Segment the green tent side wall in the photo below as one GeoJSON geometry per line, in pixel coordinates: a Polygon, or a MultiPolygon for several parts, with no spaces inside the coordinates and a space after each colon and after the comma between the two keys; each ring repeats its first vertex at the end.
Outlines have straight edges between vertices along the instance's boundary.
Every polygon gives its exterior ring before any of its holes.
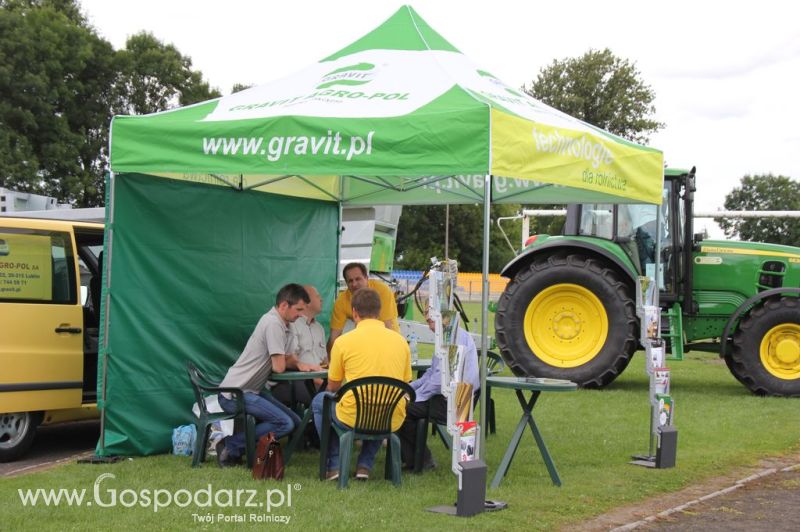
{"type": "Polygon", "coordinates": [[[211,376],[220,378],[239,355],[260,316],[272,306],[278,289],[288,282],[315,284],[324,299],[323,316],[329,316],[334,298],[337,261],[338,204],[178,181],[137,174],[116,175],[112,202],[114,211],[110,257],[107,349],[100,354],[98,390],[103,390],[104,359],[106,367],[105,398],[98,405],[104,409],[104,438],[98,443],[98,455],[143,455],[170,451],[172,428],[190,422],[193,398],[185,367],[190,359],[211,376]]]}

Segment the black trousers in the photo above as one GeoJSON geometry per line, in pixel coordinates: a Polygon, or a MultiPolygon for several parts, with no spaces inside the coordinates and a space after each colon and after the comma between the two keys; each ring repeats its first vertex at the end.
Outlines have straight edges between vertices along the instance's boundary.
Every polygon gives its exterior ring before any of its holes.
{"type": "Polygon", "coordinates": [[[294,399],[296,403],[300,403],[308,407],[312,401],[305,381],[280,381],[269,390],[277,400],[291,408],[295,407],[292,403],[292,390],[294,393],[294,399]]]}
{"type": "MultiPolygon", "coordinates": [[[[443,395],[436,395],[425,401],[411,403],[406,406],[406,417],[400,429],[397,433],[401,441],[401,455],[403,463],[409,468],[414,467],[414,459],[416,446],[417,428],[417,421],[426,417],[430,411],[431,420],[443,424],[447,422],[447,402],[443,395]]],[[[424,459],[423,464],[428,463],[433,459],[429,448],[425,444],[424,453],[424,459]]]]}

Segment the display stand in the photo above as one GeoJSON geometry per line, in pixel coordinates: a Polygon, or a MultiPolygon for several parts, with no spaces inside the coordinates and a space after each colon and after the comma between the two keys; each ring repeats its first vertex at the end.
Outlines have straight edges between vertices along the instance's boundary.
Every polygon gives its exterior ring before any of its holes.
{"type": "Polygon", "coordinates": [[[664,343],[660,336],[661,326],[660,321],[661,315],[658,303],[658,286],[652,277],[643,276],[638,278],[636,294],[636,311],[641,323],[640,342],[645,347],[646,371],[649,376],[649,397],[651,410],[650,421],[650,441],[647,455],[634,455],[632,464],[648,467],[665,468],[674,466],[677,447],[677,429],[673,428],[674,414],[674,401],[670,393],[670,370],[666,367],[664,343]]]}
{"type": "Polygon", "coordinates": [[[434,354],[441,369],[441,391],[447,402],[447,429],[452,438],[451,455],[451,469],[457,479],[458,492],[456,506],[446,505],[429,508],[429,511],[467,517],[483,512],[485,508],[485,500],[487,468],[481,458],[480,437],[481,428],[473,419],[473,392],[471,384],[464,382],[463,376],[466,352],[457,342],[460,316],[455,309],[454,300],[458,270],[456,260],[438,261],[432,258],[433,264],[429,276],[429,303],[428,318],[434,322],[434,354]]]}

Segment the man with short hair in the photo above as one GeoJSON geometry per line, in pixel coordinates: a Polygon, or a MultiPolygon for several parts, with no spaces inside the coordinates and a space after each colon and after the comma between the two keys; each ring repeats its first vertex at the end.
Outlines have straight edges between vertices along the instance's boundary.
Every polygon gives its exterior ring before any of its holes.
{"type": "Polygon", "coordinates": [[[347,319],[353,319],[351,311],[353,294],[360,289],[369,287],[378,293],[381,304],[380,320],[384,322],[386,327],[399,333],[397,308],[394,296],[388,286],[377,280],[369,279],[366,266],[362,263],[355,262],[344,265],[343,276],[348,289],[340,293],[334,304],[330,325],[330,335],[327,346],[329,353],[334,342],[342,333],[347,319]]]}
{"type": "MultiPolygon", "coordinates": [[[[244,391],[245,411],[257,419],[256,434],[257,438],[273,431],[278,439],[292,432],[301,421],[295,413],[270,396],[261,395],[272,372],[281,373],[288,369],[307,371],[319,370],[319,366],[300,362],[294,353],[297,349],[287,327],[299,317],[311,299],[302,286],[292,283],[284,286],[278,292],[274,307],[261,317],[240,356],[221,382],[220,387],[240,388],[244,391]]],[[[237,465],[245,449],[245,436],[242,431],[220,441],[217,445],[218,461],[221,467],[237,465]]],[[[232,413],[236,411],[236,402],[226,393],[219,393],[219,405],[225,412],[232,413]]]]}
{"type": "MultiPolygon", "coordinates": [[[[351,312],[357,327],[336,340],[331,351],[327,391],[319,394],[311,401],[316,428],[321,435],[323,402],[326,393],[331,395],[339,389],[344,381],[350,382],[359,378],[376,376],[389,377],[407,382],[411,380],[410,352],[408,344],[400,334],[390,329],[379,319],[382,301],[379,294],[371,288],[362,288],[353,294],[351,312]]],[[[381,441],[364,440],[357,462],[356,479],[367,480],[377,453],[381,446],[381,441]]],[[[332,423],[352,427],[355,422],[356,408],[355,400],[352,394],[346,394],[331,412],[332,423]]],[[[332,436],[327,453],[327,479],[334,480],[338,478],[339,460],[339,439],[332,436]]],[[[401,400],[393,413],[392,431],[400,429],[405,413],[405,400],[401,400]]]]}

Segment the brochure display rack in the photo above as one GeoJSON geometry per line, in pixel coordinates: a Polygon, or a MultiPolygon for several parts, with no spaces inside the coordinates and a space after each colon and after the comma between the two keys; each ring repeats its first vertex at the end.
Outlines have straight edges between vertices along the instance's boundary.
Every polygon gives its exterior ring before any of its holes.
{"type": "Polygon", "coordinates": [[[458,270],[456,260],[435,261],[429,275],[429,310],[428,318],[434,322],[434,355],[438,360],[441,371],[441,391],[447,402],[447,429],[452,437],[451,456],[451,469],[458,481],[458,493],[456,506],[438,506],[429,510],[463,516],[473,515],[484,511],[486,483],[486,466],[481,459],[480,436],[481,427],[473,420],[473,387],[463,379],[466,351],[457,341],[461,315],[455,310],[454,300],[458,270]]]}
{"type": "Polygon", "coordinates": [[[676,451],[677,431],[673,426],[674,416],[674,401],[670,393],[670,371],[665,364],[665,350],[663,341],[660,336],[661,326],[660,321],[661,315],[657,297],[658,286],[652,277],[643,276],[638,278],[636,298],[636,311],[641,323],[640,340],[645,349],[646,363],[646,371],[649,376],[649,397],[651,410],[650,423],[650,440],[648,455],[635,455],[632,463],[649,467],[673,467],[675,462],[674,457],[676,451]],[[667,459],[659,459],[665,454],[671,454],[667,459]],[[665,433],[669,436],[664,438],[665,433]]]}

